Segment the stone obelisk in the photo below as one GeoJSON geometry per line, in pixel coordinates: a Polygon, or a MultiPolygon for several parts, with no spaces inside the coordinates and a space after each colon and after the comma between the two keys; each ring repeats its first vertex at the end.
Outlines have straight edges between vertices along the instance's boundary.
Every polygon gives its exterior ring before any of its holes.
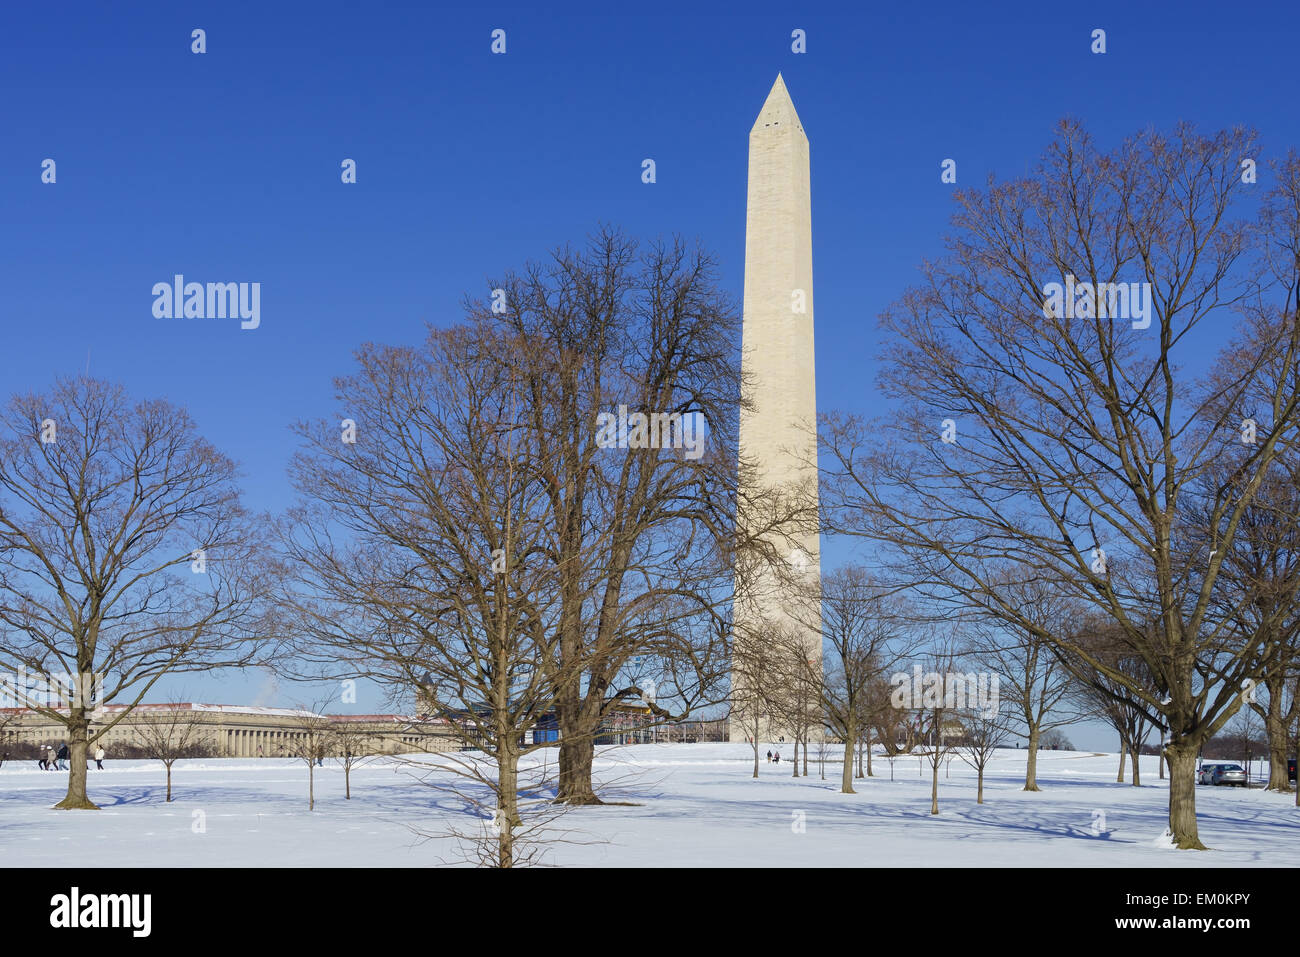
{"type": "MultiPolygon", "coordinates": [[[[740,539],[777,521],[776,528],[761,537],[770,544],[767,562],[750,563],[746,584],[738,583],[733,616],[737,659],[733,664],[733,687],[737,688],[730,730],[732,742],[754,737],[754,721],[743,714],[755,706],[753,690],[747,688],[743,658],[754,643],[773,643],[776,631],[799,637],[805,646],[809,668],[820,674],[821,656],[819,541],[815,521],[817,502],[817,462],[809,142],[782,78],[779,74],[751,131],[749,141],[742,349],[746,405],[740,410],[739,456],[753,468],[743,470],[737,520],[740,539]]],[[[760,740],[790,739],[790,733],[772,720],[761,721],[760,740]]]]}

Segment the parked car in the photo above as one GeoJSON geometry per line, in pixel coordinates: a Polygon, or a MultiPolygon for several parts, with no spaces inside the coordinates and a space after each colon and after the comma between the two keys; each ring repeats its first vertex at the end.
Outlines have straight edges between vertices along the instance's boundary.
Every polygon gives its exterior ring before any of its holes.
{"type": "Polygon", "coordinates": [[[1196,784],[1210,784],[1210,774],[1213,774],[1215,768],[1224,763],[1229,763],[1231,762],[1213,761],[1202,761],[1200,767],[1196,767],[1196,784]]]}
{"type": "Polygon", "coordinates": [[[1240,765],[1232,764],[1220,764],[1214,766],[1211,771],[1208,783],[1212,785],[1233,785],[1246,787],[1247,783],[1246,773],[1240,765]]]}
{"type": "Polygon", "coordinates": [[[1215,769],[1221,766],[1232,765],[1234,762],[1221,760],[1203,760],[1199,766],[1196,773],[1196,783],[1199,785],[1208,785],[1212,783],[1211,777],[1215,769]]]}

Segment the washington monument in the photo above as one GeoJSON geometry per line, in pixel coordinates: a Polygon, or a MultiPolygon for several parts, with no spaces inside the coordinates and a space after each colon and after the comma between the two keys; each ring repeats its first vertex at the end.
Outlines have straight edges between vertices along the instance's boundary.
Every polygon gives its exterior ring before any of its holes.
{"type": "Polygon", "coordinates": [[[789,737],[789,732],[756,713],[769,710],[759,700],[774,689],[756,687],[770,678],[757,647],[770,646],[780,633],[802,642],[810,670],[820,676],[821,664],[819,543],[817,529],[816,419],[809,143],[782,78],[779,74],[750,132],[749,145],[742,343],[745,401],[740,412],[739,441],[742,469],[737,525],[742,540],[756,535],[764,544],[765,558],[738,575],[734,614],[733,710],[731,741],[755,737],[789,737]]]}

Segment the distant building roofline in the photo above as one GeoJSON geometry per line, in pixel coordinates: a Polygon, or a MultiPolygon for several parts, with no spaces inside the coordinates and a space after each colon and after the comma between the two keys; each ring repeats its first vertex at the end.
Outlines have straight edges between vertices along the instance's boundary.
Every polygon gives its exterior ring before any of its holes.
{"type": "MultiPolygon", "coordinates": [[[[109,704],[92,710],[117,716],[128,709],[133,712],[164,712],[176,710],[209,713],[239,714],[284,717],[323,717],[338,722],[352,721],[365,722],[386,721],[390,722],[441,723],[443,719],[398,714],[321,714],[307,710],[248,705],[214,704],[198,702],[155,702],[138,704],[133,707],[123,704],[109,704]]],[[[41,708],[0,708],[0,714],[19,716],[26,714],[41,714],[41,708]]],[[[69,709],[64,707],[48,709],[67,714],[69,709]]]]}

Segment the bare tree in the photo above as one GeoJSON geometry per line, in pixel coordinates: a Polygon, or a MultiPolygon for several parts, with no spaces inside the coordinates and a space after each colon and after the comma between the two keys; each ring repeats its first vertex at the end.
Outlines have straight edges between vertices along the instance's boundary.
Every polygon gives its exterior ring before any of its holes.
{"type": "Polygon", "coordinates": [[[172,802],[172,769],[177,760],[212,752],[204,733],[203,726],[197,721],[194,713],[187,704],[173,699],[162,706],[136,712],[132,727],[144,757],[164,763],[166,774],[166,802],[172,802]]]}
{"type": "Polygon", "coordinates": [[[844,763],[841,782],[841,793],[854,793],[852,751],[865,740],[869,746],[872,705],[871,684],[896,669],[899,660],[911,652],[902,608],[892,601],[887,591],[872,580],[862,566],[847,566],[825,577],[821,582],[824,656],[827,677],[822,686],[824,715],[832,732],[844,742],[844,763]]]}
{"type": "Polygon", "coordinates": [[[990,712],[976,708],[970,708],[960,713],[959,719],[963,727],[962,739],[955,746],[956,753],[963,761],[977,771],[977,804],[983,804],[985,771],[998,749],[1004,747],[1013,734],[1006,718],[996,710],[990,712]]]}
{"type": "Polygon", "coordinates": [[[345,777],[345,799],[350,800],[350,775],[352,770],[368,761],[375,753],[373,732],[360,722],[335,719],[333,726],[333,741],[336,752],[335,756],[343,769],[345,777]]]}
{"type": "Polygon", "coordinates": [[[1298,776],[1297,780],[1295,805],[1300,808],[1300,721],[1297,721],[1292,730],[1293,736],[1293,749],[1291,753],[1297,756],[1297,772],[1298,776]]]}
{"type": "Polygon", "coordinates": [[[463,859],[482,867],[520,867],[546,863],[546,852],[557,844],[585,844],[594,843],[555,825],[570,809],[554,801],[556,778],[554,764],[536,764],[535,756],[549,754],[553,749],[547,748],[520,762],[515,778],[515,822],[508,821],[497,800],[500,788],[499,765],[479,750],[439,754],[435,764],[412,765],[422,783],[444,794],[451,794],[461,802],[467,823],[453,823],[443,835],[430,834],[418,827],[412,828],[424,837],[447,836],[454,840],[463,859]],[[501,858],[501,837],[508,830],[510,845],[510,862],[503,864],[501,858]]]}
{"type": "Polygon", "coordinates": [[[796,778],[800,772],[800,747],[803,755],[803,775],[807,776],[808,744],[819,734],[824,724],[823,699],[823,671],[820,651],[809,647],[806,630],[797,623],[770,624],[760,636],[752,636],[749,640],[737,642],[742,655],[750,654],[746,647],[755,644],[754,637],[760,637],[770,670],[767,680],[767,705],[773,720],[766,733],[784,738],[787,733],[792,738],[791,775],[796,778]]]}
{"type": "Polygon", "coordinates": [[[1043,737],[1043,747],[1049,749],[1054,750],[1073,751],[1074,747],[1061,727],[1055,727],[1046,733],[1043,737]]]}
{"type": "Polygon", "coordinates": [[[1068,656],[1062,661],[1077,682],[1070,691],[1082,714],[1106,721],[1116,732],[1119,739],[1119,760],[1117,783],[1123,783],[1126,758],[1132,765],[1132,785],[1140,786],[1139,754],[1152,727],[1150,713],[1142,702],[1128,693],[1130,686],[1138,685],[1159,693],[1162,689],[1156,687],[1157,678],[1121,630],[1104,621],[1084,621],[1074,640],[1078,647],[1086,649],[1087,656],[1068,656]],[[1124,680],[1116,679],[1115,674],[1124,675],[1124,680]]]}
{"type": "MultiPolygon", "coordinates": [[[[1251,506],[1243,513],[1234,545],[1224,554],[1216,600],[1221,615],[1245,636],[1262,631],[1267,637],[1260,644],[1252,676],[1243,680],[1242,699],[1262,720],[1269,739],[1269,790],[1289,791],[1287,761],[1290,727],[1300,716],[1294,689],[1300,674],[1300,566],[1300,466],[1291,455],[1274,460],[1251,506]]],[[[1235,481],[1229,459],[1205,480],[1198,523],[1189,530],[1189,552],[1214,534],[1208,527],[1217,485],[1235,481]]],[[[1248,426],[1242,437],[1250,438],[1248,426]]]]}
{"type": "Polygon", "coordinates": [[[44,679],[50,696],[23,703],[42,716],[65,726],[71,761],[67,795],[56,807],[95,809],[86,792],[87,748],[129,714],[163,675],[254,663],[261,638],[272,630],[263,605],[271,590],[266,549],[239,503],[235,464],[202,439],[186,412],[161,400],[131,401],[119,386],[85,377],[59,380],[49,393],[14,396],[0,422],[0,666],[44,679]],[[87,733],[95,707],[128,696],[122,711],[92,734],[87,733]]]}
{"type": "Polygon", "coordinates": [[[893,683],[882,676],[871,683],[870,710],[872,724],[878,734],[886,757],[895,757],[901,754],[910,754],[916,746],[917,727],[914,715],[895,706],[893,702],[893,683]]]}
{"type": "MultiPolygon", "coordinates": [[[[820,778],[825,781],[825,761],[830,752],[830,743],[827,736],[829,729],[823,729],[823,733],[816,736],[815,745],[820,778]]],[[[845,751],[845,761],[851,764],[852,749],[848,747],[845,751]]]]}
{"type": "Polygon", "coordinates": [[[885,387],[896,405],[892,416],[870,423],[845,415],[826,416],[822,428],[832,522],[840,531],[880,541],[906,568],[923,570],[932,601],[997,608],[1021,631],[1068,649],[1070,636],[1050,633],[1009,600],[1002,571],[1008,564],[1028,570],[1119,625],[1166,691],[1162,696],[1116,672],[1111,675],[1169,734],[1169,828],[1178,847],[1198,849],[1193,772],[1198,748],[1241,706],[1236,697],[1270,633],[1243,633],[1215,615],[1212,603],[1222,562],[1271,462],[1294,443],[1300,412],[1300,326],[1295,317],[1300,285],[1300,162],[1292,155],[1280,168],[1254,222],[1233,213],[1242,190],[1239,163],[1256,149],[1253,134],[1236,128],[1205,136],[1182,124],[1169,135],[1146,131],[1103,153],[1077,124],[1065,123],[1034,176],[959,193],[949,254],[925,266],[923,281],[884,314],[885,387]],[[1230,457],[1238,478],[1217,489],[1205,527],[1214,530],[1194,562],[1175,532],[1186,524],[1192,491],[1215,462],[1230,457]],[[1222,350],[1207,375],[1193,378],[1184,360],[1204,358],[1204,327],[1220,327],[1222,350]],[[1252,446],[1239,441],[1247,400],[1265,426],[1252,446]],[[1234,334],[1225,319],[1234,309],[1242,319],[1234,334]]]}
{"type": "Polygon", "coordinates": [[[925,757],[932,771],[931,815],[939,814],[938,797],[938,771],[945,758],[949,757],[960,733],[960,728],[952,727],[963,709],[956,699],[952,686],[958,676],[955,666],[957,655],[949,649],[941,649],[929,656],[931,671],[944,677],[938,693],[931,699],[922,701],[918,710],[922,732],[926,737],[925,746],[925,757]]]}
{"type": "Polygon", "coordinates": [[[1000,602],[1015,612],[1009,617],[1001,606],[995,611],[971,614],[969,658],[998,675],[1000,699],[1008,705],[1007,717],[1019,733],[1026,737],[1028,750],[1024,791],[1037,791],[1036,758],[1043,735],[1078,718],[1071,696],[1072,676],[1057,655],[1053,642],[1042,635],[1061,635],[1078,613],[1077,604],[1063,597],[1053,585],[1021,570],[1008,571],[1001,587],[1000,602]],[[1033,627],[1020,630],[1006,621],[1007,617],[1033,622],[1033,627]]]}
{"type": "Polygon", "coordinates": [[[309,774],[309,810],[314,810],[314,771],[329,753],[333,745],[334,721],[326,714],[322,713],[329,703],[330,698],[321,698],[309,705],[300,704],[295,707],[292,722],[295,730],[291,735],[287,749],[288,755],[306,762],[309,774]]]}
{"type": "MultiPolygon", "coordinates": [[[[569,671],[582,667],[559,656],[559,580],[553,560],[553,532],[547,508],[550,442],[533,428],[526,378],[520,371],[545,344],[503,337],[486,324],[431,331],[423,348],[365,347],[357,352],[359,373],[336,381],[340,415],[356,426],[354,444],[331,421],[298,427],[306,445],[291,465],[293,478],[305,501],[285,530],[286,561],[298,585],[292,597],[301,633],[284,662],[298,673],[374,679],[398,701],[419,694],[423,711],[450,721],[465,746],[480,750],[485,758],[447,767],[494,803],[493,861],[502,868],[517,863],[515,835],[524,824],[520,811],[518,773],[521,757],[553,745],[531,734],[551,718],[569,671]]],[[[433,774],[430,782],[454,790],[457,781],[433,774]]]]}
{"type": "Polygon", "coordinates": [[[1238,759],[1247,774],[1248,787],[1252,774],[1253,759],[1267,758],[1268,746],[1263,717],[1252,708],[1242,708],[1215,739],[1213,743],[1221,749],[1217,753],[1238,759]]]}
{"type": "Polygon", "coordinates": [[[956,666],[960,656],[952,639],[935,637],[928,642],[929,650],[925,652],[912,675],[901,672],[890,681],[894,686],[890,701],[895,710],[914,719],[920,738],[919,771],[928,763],[932,772],[931,815],[938,815],[938,771],[962,735],[958,716],[967,709],[968,701],[963,675],[956,666]]]}
{"type": "MultiPolygon", "coordinates": [[[[18,716],[18,712],[13,712],[0,709],[0,767],[3,767],[4,761],[8,759],[11,753],[10,749],[16,737],[16,731],[10,726],[16,723],[18,716]]],[[[3,686],[0,684],[0,695],[3,695],[3,686]]]]}
{"type": "Polygon", "coordinates": [[[643,676],[656,682],[658,700],[680,717],[721,697],[726,664],[722,654],[732,596],[736,478],[735,441],[739,395],[738,311],[718,286],[711,256],[677,241],[650,245],[644,251],[617,230],[604,229],[582,250],[560,249],[547,261],[493,283],[505,296],[469,305],[473,318],[507,328],[510,336],[537,344],[519,365],[531,428],[551,453],[537,462],[551,536],[545,554],[559,579],[556,709],[560,726],[560,801],[575,805],[599,803],[591,778],[596,731],[620,702],[639,693],[628,663],[641,658],[643,676]],[[684,438],[693,429],[693,448],[674,448],[664,432],[684,438]]]}
{"type": "MultiPolygon", "coordinates": [[[[868,681],[863,703],[863,729],[859,738],[859,751],[858,774],[860,778],[873,776],[872,765],[872,746],[874,741],[879,739],[887,755],[894,753],[902,726],[898,722],[899,713],[891,707],[891,685],[883,672],[868,681]]],[[[910,654],[911,648],[905,653],[910,654]]]]}
{"type": "Polygon", "coordinates": [[[1269,775],[1267,789],[1284,792],[1290,790],[1288,763],[1289,753],[1296,753],[1287,746],[1294,736],[1293,730],[1300,721],[1300,696],[1296,693],[1300,680],[1300,656],[1289,641],[1279,656],[1280,660],[1268,669],[1263,684],[1266,690],[1265,700],[1261,703],[1256,696],[1248,694],[1247,700],[1252,710],[1262,718],[1268,742],[1269,775]]]}
{"type": "Polygon", "coordinates": [[[780,720],[784,677],[777,648],[781,642],[775,625],[748,640],[734,645],[731,654],[733,686],[729,700],[733,726],[743,726],[753,754],[753,778],[759,778],[760,744],[780,720]]]}

